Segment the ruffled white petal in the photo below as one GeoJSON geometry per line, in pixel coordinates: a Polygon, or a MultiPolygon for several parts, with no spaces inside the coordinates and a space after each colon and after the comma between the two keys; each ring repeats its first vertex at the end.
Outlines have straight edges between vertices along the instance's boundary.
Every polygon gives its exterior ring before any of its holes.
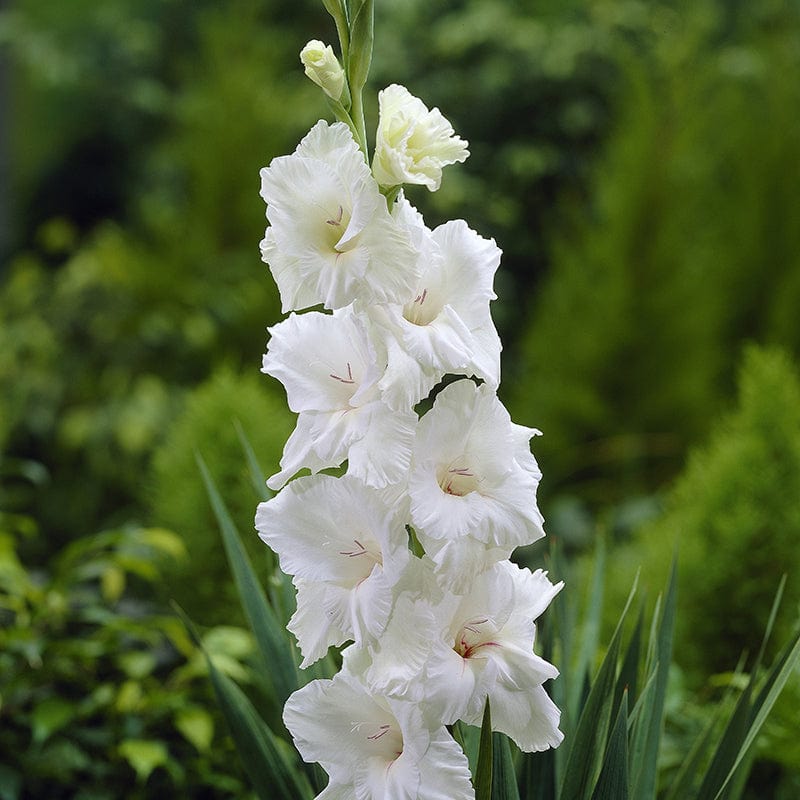
{"type": "Polygon", "coordinates": [[[379,117],[373,171],[380,184],[390,186],[406,183],[425,185],[432,192],[440,187],[442,169],[445,165],[464,161],[468,156],[467,143],[455,135],[451,125],[436,108],[429,111],[422,101],[410,94],[405,87],[394,84],[379,92],[379,117]]]}
{"type": "Polygon", "coordinates": [[[521,431],[526,429],[513,425],[508,414],[487,384],[477,387],[471,381],[463,380],[449,385],[439,393],[431,411],[420,420],[414,444],[409,482],[412,521],[424,546],[438,552],[444,547],[434,542],[470,538],[480,541],[489,548],[504,550],[532,542],[544,535],[541,515],[535,505],[539,474],[521,431]]]}
{"type": "Polygon", "coordinates": [[[351,475],[335,478],[325,474],[297,479],[274,498],[259,505],[256,516],[256,526],[260,536],[279,556],[281,569],[294,577],[298,590],[297,611],[288,627],[297,637],[304,659],[304,667],[323,655],[329,645],[340,645],[349,638],[360,644],[366,636],[380,636],[388,620],[392,603],[392,587],[401,577],[410,557],[403,520],[384,504],[380,494],[351,475]]]}
{"type": "Polygon", "coordinates": [[[270,338],[267,351],[263,358],[262,371],[280,380],[286,390],[289,407],[294,412],[347,410],[362,404],[365,398],[372,399],[377,396],[375,385],[380,377],[373,348],[363,321],[349,307],[330,314],[311,312],[302,315],[292,314],[284,321],[269,328],[270,338]]]}
{"type": "Polygon", "coordinates": [[[363,800],[474,800],[466,758],[442,725],[428,725],[416,704],[386,699],[371,693],[345,667],[332,681],[312,681],[289,697],[284,710],[284,721],[305,761],[319,763],[331,777],[327,797],[336,798],[344,796],[363,800]]]}
{"type": "Polygon", "coordinates": [[[327,309],[344,307],[357,298],[378,302],[396,302],[413,290],[418,276],[416,254],[406,231],[393,220],[361,153],[346,125],[319,121],[301,143],[293,155],[276,158],[261,173],[261,194],[266,202],[270,228],[262,245],[262,255],[269,264],[279,289],[284,310],[323,303],[327,309]]]}

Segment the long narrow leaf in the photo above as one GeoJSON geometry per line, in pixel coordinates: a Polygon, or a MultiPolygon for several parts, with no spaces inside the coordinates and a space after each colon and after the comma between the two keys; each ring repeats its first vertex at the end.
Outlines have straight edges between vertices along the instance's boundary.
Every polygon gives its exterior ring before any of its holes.
{"type": "Polygon", "coordinates": [[[465,724],[459,721],[454,724],[453,729],[454,738],[458,741],[467,757],[471,773],[474,777],[477,773],[478,756],[480,747],[480,729],[475,726],[465,724]]]}
{"type": "Polygon", "coordinates": [[[249,475],[252,484],[257,496],[264,500],[270,499],[273,495],[266,485],[264,473],[258,461],[256,454],[239,421],[235,419],[234,426],[247,462],[249,475]]]}
{"type": "Polygon", "coordinates": [[[287,763],[273,733],[258,715],[250,702],[233,681],[210,665],[209,669],[214,688],[245,768],[259,797],[263,800],[310,800],[314,795],[304,775],[287,763]]]}
{"type": "MultiPolygon", "coordinates": [[[[573,675],[580,676],[586,675],[590,667],[591,661],[598,649],[601,623],[606,569],[606,550],[604,538],[600,537],[595,551],[592,577],[586,603],[580,648],[577,661],[573,666],[573,675]]],[[[576,683],[572,687],[572,694],[569,698],[570,712],[572,720],[577,720],[581,713],[583,698],[581,685],[576,683]]]]}
{"type": "Polygon", "coordinates": [[[746,757],[789,677],[800,662],[800,632],[798,632],[788,644],[770,672],[752,707],[753,714],[745,736],[728,774],[714,798],[718,800],[746,757]]]}
{"type": "Polygon", "coordinates": [[[658,767],[657,761],[660,741],[664,723],[664,714],[669,668],[672,658],[672,639],[675,619],[677,576],[676,560],[674,557],[672,565],[666,594],[658,621],[655,636],[655,654],[656,662],[653,668],[655,676],[652,698],[652,704],[646,707],[647,713],[642,715],[641,733],[643,738],[638,747],[641,756],[638,760],[638,769],[633,777],[632,794],[637,800],[649,800],[656,795],[658,767]]]}
{"type": "Polygon", "coordinates": [[[493,733],[493,751],[492,800],[520,800],[515,771],[507,735],[500,733],[493,733]]]}
{"type": "Polygon", "coordinates": [[[615,689],[614,707],[618,707],[621,702],[623,693],[627,692],[630,701],[635,703],[638,697],[638,674],[641,651],[642,631],[644,623],[643,609],[641,609],[625,653],[615,689]]]}
{"type": "Polygon", "coordinates": [[[352,18],[350,22],[350,47],[348,65],[348,76],[350,88],[354,97],[363,90],[371,64],[374,38],[374,0],[360,0],[356,9],[352,10],[352,18]]]}
{"type": "Polygon", "coordinates": [[[720,739],[697,794],[697,800],[713,800],[719,793],[736,760],[749,728],[750,715],[754,676],[752,676],[737,702],[720,739]]]}
{"type": "Polygon", "coordinates": [[[622,630],[636,590],[634,584],[614,633],[608,650],[593,684],[579,721],[565,770],[564,779],[559,796],[560,800],[586,800],[599,774],[606,745],[606,738],[610,722],[611,709],[622,630]]]}
{"type": "Polygon", "coordinates": [[[627,741],[628,732],[627,705],[627,692],[623,692],[616,720],[612,729],[601,772],[590,800],[628,800],[629,792],[627,741]]]}
{"type": "Polygon", "coordinates": [[[680,800],[692,796],[692,789],[699,780],[699,771],[713,745],[713,734],[719,729],[719,725],[722,714],[723,704],[717,706],[715,711],[695,741],[669,786],[668,792],[664,800],[680,800]]]}
{"type": "Polygon", "coordinates": [[[481,728],[479,752],[475,780],[476,800],[492,800],[493,747],[490,704],[487,697],[481,728]]]}
{"type": "Polygon", "coordinates": [[[256,639],[263,661],[263,676],[270,684],[277,703],[282,706],[290,694],[299,687],[299,678],[288,635],[277,619],[265,596],[230,515],[202,458],[198,454],[197,459],[215,516],[219,524],[227,556],[231,566],[241,603],[256,639]]]}
{"type": "Polygon", "coordinates": [[[520,778],[520,783],[524,800],[553,800],[556,796],[556,790],[557,786],[555,760],[556,750],[549,749],[538,753],[527,753],[523,754],[522,768],[520,778]]]}
{"type": "MultiPolygon", "coordinates": [[[[214,690],[228,725],[244,767],[260,800],[310,800],[315,795],[299,767],[286,759],[290,749],[279,746],[277,737],[261,718],[247,697],[231,679],[217,669],[208,654],[203,650],[214,690]]],[[[195,645],[202,650],[201,642],[192,624],[180,608],[176,607],[195,645]]]]}

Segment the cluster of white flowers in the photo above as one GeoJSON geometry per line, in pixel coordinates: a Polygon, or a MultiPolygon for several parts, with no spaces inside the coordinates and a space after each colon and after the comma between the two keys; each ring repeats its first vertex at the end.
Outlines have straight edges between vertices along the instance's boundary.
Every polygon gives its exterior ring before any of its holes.
{"type": "MultiPolygon", "coordinates": [[[[286,319],[272,327],[262,370],[281,381],[298,422],[285,447],[279,471],[267,483],[278,495],[258,507],[255,526],[297,588],[297,609],[289,624],[308,667],[331,647],[345,645],[342,670],[331,680],[315,680],[290,696],[283,717],[304,760],[320,763],[331,777],[324,799],[400,797],[443,800],[474,799],[467,759],[446,728],[457,720],[478,725],[489,697],[494,729],[508,734],[523,751],[538,751],[560,744],[559,712],[541,685],[558,671],[533,652],[535,621],[560,589],[542,572],[517,567],[508,559],[514,549],[544,536],[536,495],[540,473],[528,443],[538,431],[515,424],[498,398],[501,344],[489,311],[501,250],[459,220],[430,229],[397,188],[407,182],[438,189],[443,166],[465,160],[468,148],[437,109],[430,111],[401,85],[381,91],[379,125],[372,169],[347,124],[318,122],[290,156],[276,158],[260,174],[269,225],[260,248],[278,286],[286,319]],[[422,418],[414,410],[447,376],[451,378],[422,418]],[[321,471],[346,464],[346,472],[337,478],[321,471]],[[303,469],[313,473],[287,482],[303,469]]],[[[343,90],[322,43],[311,42],[303,60],[329,95],[343,90]]]]}

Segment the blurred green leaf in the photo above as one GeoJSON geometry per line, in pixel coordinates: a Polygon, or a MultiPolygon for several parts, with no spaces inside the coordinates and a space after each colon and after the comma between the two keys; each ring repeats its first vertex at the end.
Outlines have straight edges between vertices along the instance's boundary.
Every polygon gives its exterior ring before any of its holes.
{"type": "Polygon", "coordinates": [[[151,651],[133,651],[120,654],[118,662],[125,673],[130,677],[136,679],[141,679],[152,673],[156,666],[156,660],[155,656],[151,651]]]}
{"type": "Polygon", "coordinates": [[[125,590],[125,572],[115,565],[110,565],[101,572],[101,586],[104,599],[110,604],[117,602],[125,590]]]}
{"type": "Polygon", "coordinates": [[[179,535],[174,532],[163,528],[144,528],[135,532],[135,539],[159,551],[176,559],[182,559],[186,557],[187,553],[186,545],[179,535]]]}
{"type": "Polygon", "coordinates": [[[151,773],[159,767],[166,765],[169,757],[167,748],[164,742],[155,740],[129,739],[120,744],[118,748],[119,752],[128,762],[137,774],[137,780],[141,783],[146,782],[151,773]]]}
{"type": "Polygon", "coordinates": [[[77,712],[77,704],[58,697],[51,697],[38,704],[34,709],[32,715],[32,736],[35,743],[41,744],[53,734],[68,724],[75,716],[77,712]]]}
{"type": "Polygon", "coordinates": [[[201,752],[207,751],[211,745],[214,732],[214,722],[209,713],[201,707],[196,706],[187,706],[179,709],[174,718],[174,724],[181,734],[201,752]]]}

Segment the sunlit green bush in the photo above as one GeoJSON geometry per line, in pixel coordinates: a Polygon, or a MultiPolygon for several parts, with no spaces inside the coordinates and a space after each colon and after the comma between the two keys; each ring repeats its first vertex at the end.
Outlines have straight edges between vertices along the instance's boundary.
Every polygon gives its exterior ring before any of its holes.
{"type": "Polygon", "coordinates": [[[589,203],[560,207],[573,216],[556,235],[550,276],[534,301],[533,321],[523,337],[519,375],[508,398],[513,414],[546,432],[538,446],[547,479],[545,493],[576,490],[596,505],[655,488],[678,470],[687,446],[701,438],[731,392],[737,352],[745,338],[800,350],[800,327],[795,310],[800,301],[800,189],[787,165],[800,162],[800,132],[794,118],[800,99],[797,40],[800,18],[794,7],[764,6],[763,15],[731,15],[713,4],[699,4],[663,30],[644,54],[628,53],[620,113],[592,183],[589,203]]]}
{"type": "MultiPolygon", "coordinates": [[[[109,531],[74,541],[41,569],[31,569],[17,557],[18,533],[5,517],[0,520],[0,796],[5,800],[40,797],[97,800],[123,797],[190,796],[201,786],[204,798],[247,796],[223,723],[219,719],[210,696],[205,658],[191,643],[180,620],[142,599],[160,579],[164,559],[186,557],[184,545],[177,535],[158,528],[131,528],[109,531]]],[[[250,635],[239,627],[210,628],[202,639],[217,668],[247,683],[249,672],[246,662],[254,648],[250,635]]]]}
{"type": "Polygon", "coordinates": [[[626,560],[642,559],[644,580],[657,587],[663,579],[673,551],[677,546],[682,578],[677,629],[679,662],[703,675],[730,668],[744,651],[755,653],[780,577],[788,575],[783,614],[778,619],[776,639],[785,638],[795,620],[800,604],[800,484],[800,376],[796,365],[780,350],[747,350],[740,372],[737,407],[719,421],[706,445],[694,451],[686,468],[668,495],[664,515],[635,534],[634,548],[622,554],[626,560]]]}
{"type": "MultiPolygon", "coordinates": [[[[780,349],[748,349],[740,370],[737,406],[719,421],[706,445],[694,451],[686,468],[667,497],[663,516],[640,528],[630,543],[616,549],[612,559],[619,582],[611,585],[612,607],[622,601],[624,584],[641,568],[641,582],[655,594],[664,578],[673,556],[677,552],[681,577],[676,620],[676,661],[685,672],[687,686],[695,693],[681,712],[684,726],[698,710],[691,705],[707,706],[709,696],[730,680],[727,674],[743,655],[748,665],[758,650],[763,629],[781,576],[787,575],[785,594],[772,642],[776,647],[798,623],[800,608],[800,509],[795,498],[800,497],[800,374],[796,366],[780,349]]],[[[764,742],[759,751],[763,771],[769,772],[768,764],[782,764],[790,773],[782,779],[795,788],[800,778],[797,768],[796,708],[800,689],[800,674],[794,675],[766,728],[764,742]]],[[[702,720],[708,720],[708,706],[702,720]]]]}
{"type": "Polygon", "coordinates": [[[179,533],[190,555],[167,574],[165,591],[179,602],[194,619],[207,623],[223,623],[238,615],[238,603],[226,563],[221,557],[219,536],[197,465],[196,456],[201,455],[214,475],[231,507],[238,528],[249,535],[244,539],[262,577],[270,574],[271,561],[267,550],[254,532],[255,507],[266,487],[263,483],[257,488],[251,480],[242,437],[250,442],[264,471],[275,473],[284,444],[294,426],[294,416],[286,408],[284,399],[269,385],[272,381],[254,368],[241,376],[228,369],[220,370],[187,397],[185,406],[154,456],[151,483],[152,520],[179,533]]]}

